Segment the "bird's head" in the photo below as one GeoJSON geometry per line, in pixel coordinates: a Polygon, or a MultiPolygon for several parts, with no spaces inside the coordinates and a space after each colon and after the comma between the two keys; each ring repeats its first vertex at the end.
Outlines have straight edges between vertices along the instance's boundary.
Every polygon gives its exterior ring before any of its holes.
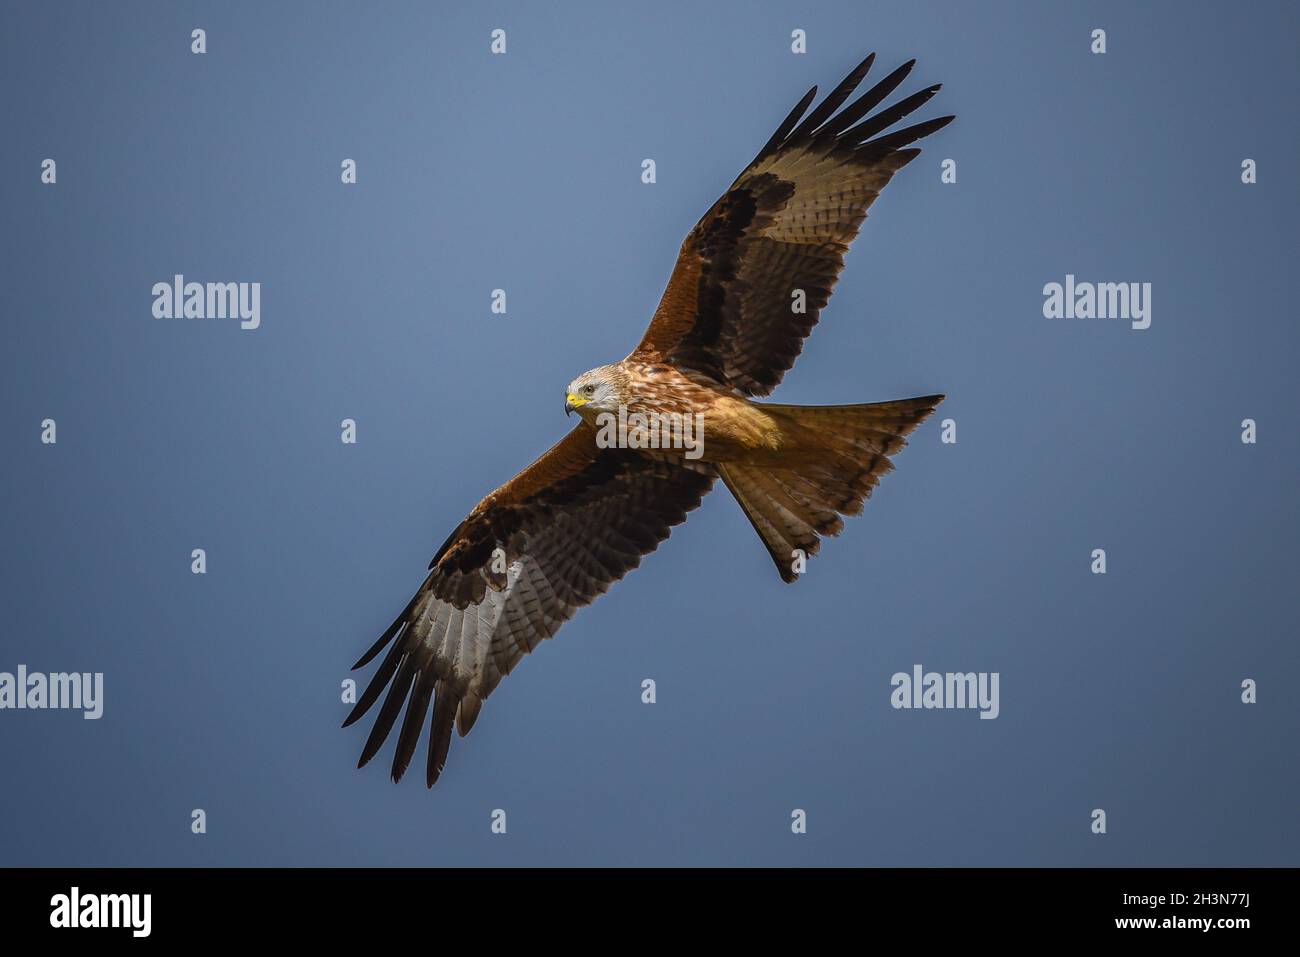
{"type": "Polygon", "coordinates": [[[565,407],[566,414],[576,411],[585,419],[589,419],[600,413],[617,414],[620,404],[626,404],[622,389],[626,379],[617,368],[610,366],[602,366],[584,373],[571,382],[567,387],[565,407]]]}

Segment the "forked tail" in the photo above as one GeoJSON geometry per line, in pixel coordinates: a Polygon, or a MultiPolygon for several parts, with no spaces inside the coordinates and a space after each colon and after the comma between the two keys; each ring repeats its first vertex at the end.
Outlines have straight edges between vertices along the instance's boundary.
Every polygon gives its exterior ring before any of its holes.
{"type": "Polygon", "coordinates": [[[889,458],[906,445],[905,438],[944,400],[941,394],[879,403],[833,406],[762,405],[762,409],[778,418],[787,434],[791,451],[789,467],[732,463],[718,465],[719,472],[765,544],[784,582],[794,582],[803,570],[805,560],[818,552],[821,535],[837,535],[843,528],[842,515],[857,515],[883,475],[893,468],[889,458]]]}

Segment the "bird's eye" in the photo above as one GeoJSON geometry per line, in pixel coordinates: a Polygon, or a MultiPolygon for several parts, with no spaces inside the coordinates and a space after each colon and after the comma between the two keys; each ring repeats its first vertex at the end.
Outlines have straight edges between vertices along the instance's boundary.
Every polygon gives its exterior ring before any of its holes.
{"type": "Polygon", "coordinates": [[[595,391],[595,385],[588,385],[584,387],[583,392],[587,395],[594,395],[595,391]]]}

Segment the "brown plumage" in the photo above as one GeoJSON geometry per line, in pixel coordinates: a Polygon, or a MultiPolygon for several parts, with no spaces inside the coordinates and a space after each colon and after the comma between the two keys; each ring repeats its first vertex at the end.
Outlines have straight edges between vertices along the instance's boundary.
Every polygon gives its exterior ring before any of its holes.
{"type": "Polygon", "coordinates": [[[627,360],[586,373],[569,386],[565,409],[578,411],[583,420],[554,447],[475,507],[435,554],[424,583],[397,618],[354,667],[361,668],[388,649],[344,726],[360,719],[388,689],[358,765],[368,762],[388,738],[405,704],[391,774],[398,781],[410,764],[427,718],[430,728],[426,781],[431,787],[444,767],[453,729],[468,734],[484,700],[520,659],[651,553],[702,499],[719,476],[742,506],[785,581],[794,582],[823,537],[841,532],[843,515],[857,514],[911,432],[944,397],[938,395],[865,405],[808,407],[754,403],[750,398],[768,395],[794,363],[829,297],[869,206],[894,174],[919,154],[910,144],[950,123],[951,115],[884,133],[939,91],[932,86],[868,117],[904,80],[915,61],[902,65],[841,111],[872,65],[871,55],[805,118],[817,88],[805,95],[752,162],[689,233],[649,329],[627,360]],[[659,415],[703,423],[698,446],[650,447],[648,439],[668,432],[637,424],[659,415]]]}

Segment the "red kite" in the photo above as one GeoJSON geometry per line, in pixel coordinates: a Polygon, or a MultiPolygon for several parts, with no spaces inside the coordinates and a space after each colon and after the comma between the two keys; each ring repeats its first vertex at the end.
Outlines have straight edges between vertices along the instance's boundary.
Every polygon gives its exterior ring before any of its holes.
{"type": "Polygon", "coordinates": [[[463,736],[471,730],[484,700],[523,657],[638,564],[697,506],[719,477],[740,503],[786,582],[794,582],[825,536],[841,532],[843,515],[857,514],[911,431],[935,409],[942,394],[862,405],[808,407],[753,402],[772,391],[795,361],[833,290],[848,250],[879,191],[921,151],[909,145],[951,122],[949,115],[886,133],[941,89],[933,85],[869,116],[902,82],[916,61],[905,63],[842,109],[872,66],[873,53],[805,117],[817,93],[815,87],[795,106],[757,156],[687,235],[656,313],[639,345],[623,361],[583,373],[566,390],[566,412],[578,411],[581,421],[563,440],[478,504],[438,550],[418,592],[355,667],[363,667],[388,646],[387,653],[344,725],[360,719],[388,689],[358,766],[375,756],[406,704],[391,771],[394,782],[406,772],[432,703],[426,782],[431,788],[445,764],[454,725],[463,736]]]}

